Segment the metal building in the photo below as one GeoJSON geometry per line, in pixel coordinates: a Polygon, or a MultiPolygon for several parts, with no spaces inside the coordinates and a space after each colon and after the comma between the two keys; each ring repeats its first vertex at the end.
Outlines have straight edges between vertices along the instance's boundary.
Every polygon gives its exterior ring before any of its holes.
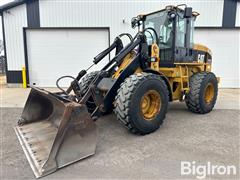
{"type": "Polygon", "coordinates": [[[91,64],[93,57],[108,46],[119,33],[125,32],[136,33],[136,30],[131,29],[131,18],[139,14],[155,11],[165,7],[167,5],[174,5],[186,3],[202,15],[197,18],[196,25],[196,31],[194,36],[195,42],[207,45],[213,51],[213,70],[217,76],[221,77],[220,87],[236,88],[240,88],[239,79],[239,70],[240,18],[240,1],[236,0],[214,0],[210,1],[206,0],[183,0],[143,1],[90,1],[48,0],[19,0],[0,7],[3,25],[3,33],[7,63],[7,84],[18,84],[22,83],[22,76],[21,71],[22,67],[26,67],[27,71],[27,80],[30,85],[36,85],[42,87],[51,87],[55,86],[55,80],[62,75],[76,75],[80,70],[85,68],[91,64]]]}

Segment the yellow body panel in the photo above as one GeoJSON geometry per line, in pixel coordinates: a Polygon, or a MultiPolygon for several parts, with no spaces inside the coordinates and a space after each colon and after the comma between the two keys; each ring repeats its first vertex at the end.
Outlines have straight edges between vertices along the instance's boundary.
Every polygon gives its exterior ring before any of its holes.
{"type": "Polygon", "coordinates": [[[155,70],[156,71],[160,70],[159,69],[159,61],[160,63],[159,50],[158,46],[155,42],[153,45],[152,43],[151,50],[151,57],[153,60],[153,62],[151,62],[151,69],[155,70]]]}
{"type": "Polygon", "coordinates": [[[117,70],[112,77],[113,78],[115,79],[118,78],[122,71],[129,65],[131,61],[136,55],[137,54],[133,51],[127,55],[126,56],[121,64],[118,68],[117,70]]]}
{"type": "MultiPolygon", "coordinates": [[[[151,47],[151,61],[150,65],[151,69],[160,73],[167,77],[168,80],[172,90],[172,100],[183,100],[184,94],[189,91],[189,80],[192,74],[194,73],[206,71],[210,72],[211,70],[211,64],[207,63],[196,62],[188,63],[174,63],[175,67],[159,67],[160,61],[159,52],[160,50],[157,44],[153,43],[151,47]]],[[[127,55],[124,59],[122,63],[116,71],[114,75],[113,74],[113,78],[118,78],[121,73],[129,64],[136,55],[137,54],[133,51],[127,55]]],[[[205,46],[197,44],[195,44],[193,49],[197,50],[207,52],[211,55],[211,51],[205,46]]],[[[143,70],[139,67],[135,72],[135,73],[139,73],[143,70]]],[[[219,82],[219,77],[218,80],[219,82]]]]}
{"type": "Polygon", "coordinates": [[[196,50],[203,51],[209,53],[211,56],[212,54],[211,50],[207,47],[203,45],[199,44],[194,44],[193,49],[196,50]]]}

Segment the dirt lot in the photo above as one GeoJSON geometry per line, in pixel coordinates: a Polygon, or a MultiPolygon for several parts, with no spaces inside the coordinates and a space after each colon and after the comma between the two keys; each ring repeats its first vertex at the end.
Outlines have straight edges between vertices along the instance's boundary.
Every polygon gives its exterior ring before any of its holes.
{"type": "MultiPolygon", "coordinates": [[[[204,115],[198,115],[188,112],[184,104],[176,103],[171,104],[163,126],[157,132],[144,136],[138,136],[130,134],[121,124],[117,122],[114,115],[109,115],[98,120],[97,124],[99,128],[99,139],[95,155],[82,161],[73,164],[61,169],[55,173],[41,179],[94,179],[98,178],[139,179],[174,179],[195,178],[195,176],[180,176],[180,165],[181,161],[195,161],[199,164],[206,164],[209,160],[212,164],[221,165],[235,165],[239,171],[239,107],[239,90],[220,90],[219,99],[215,109],[211,113],[204,115]]],[[[26,99],[29,90],[15,89],[2,89],[1,98],[2,105],[1,112],[1,157],[0,161],[2,166],[0,179],[35,179],[33,174],[14,133],[13,127],[21,113],[23,104],[26,99]]],[[[207,177],[213,179],[239,179],[239,174],[232,176],[222,176],[216,175],[207,177]]]]}

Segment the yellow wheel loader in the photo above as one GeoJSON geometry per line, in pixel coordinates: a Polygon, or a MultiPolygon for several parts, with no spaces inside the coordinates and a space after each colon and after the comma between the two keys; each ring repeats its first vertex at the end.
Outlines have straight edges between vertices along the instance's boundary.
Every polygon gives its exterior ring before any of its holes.
{"type": "Polygon", "coordinates": [[[138,27],[138,33],[133,37],[127,33],[120,34],[109,47],[94,58],[93,64],[89,69],[80,71],[77,77],[63,76],[57,80],[57,85],[61,91],[56,93],[52,93],[36,87],[32,88],[15,130],[27,158],[36,177],[41,177],[53,172],[62,167],[94,154],[97,143],[97,128],[94,122],[99,117],[114,111],[119,121],[134,134],[144,135],[153,132],[161,126],[168,110],[168,103],[176,100],[185,101],[188,109],[194,113],[203,114],[210,112],[213,108],[217,99],[218,87],[218,78],[211,72],[212,54],[208,47],[193,43],[194,21],[199,14],[185,5],[178,6],[169,6],[159,11],[137,16],[132,19],[132,28],[138,27]],[[115,51],[115,55],[100,71],[87,73],[90,68],[112,52],[115,51]],[[60,80],[67,77],[74,78],[67,91],[58,86],[60,80]],[[129,44],[123,45],[121,39],[124,35],[129,38],[129,44]]]}

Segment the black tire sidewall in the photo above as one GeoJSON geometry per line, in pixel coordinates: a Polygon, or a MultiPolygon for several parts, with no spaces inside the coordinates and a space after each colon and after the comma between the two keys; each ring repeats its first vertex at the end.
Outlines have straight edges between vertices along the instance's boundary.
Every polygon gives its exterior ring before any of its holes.
{"type": "Polygon", "coordinates": [[[166,113],[168,106],[168,95],[166,92],[166,87],[157,79],[146,79],[140,83],[133,93],[130,103],[130,117],[132,120],[131,122],[133,123],[135,127],[142,131],[144,131],[148,133],[152,132],[159,128],[159,127],[162,123],[166,113]],[[150,121],[145,120],[143,116],[140,108],[140,104],[142,96],[149,90],[155,90],[159,93],[161,100],[161,107],[160,111],[156,117],[150,121]]]}
{"type": "MultiPolygon", "coordinates": [[[[85,95],[88,90],[89,86],[93,80],[98,74],[100,72],[96,71],[94,71],[90,73],[85,75],[81,81],[80,86],[82,89],[81,88],[80,93],[83,97],[85,95]]],[[[87,101],[86,100],[86,105],[88,109],[88,112],[91,113],[95,110],[96,106],[94,102],[94,100],[92,96],[91,95],[87,101]]]]}
{"type": "Polygon", "coordinates": [[[217,99],[218,89],[218,83],[216,78],[214,74],[210,73],[209,72],[203,80],[201,84],[199,95],[199,102],[201,109],[205,112],[210,112],[213,108],[215,104],[217,99]],[[214,89],[214,96],[211,102],[210,103],[206,103],[204,97],[205,92],[206,88],[209,83],[211,83],[213,85],[214,89]]]}

